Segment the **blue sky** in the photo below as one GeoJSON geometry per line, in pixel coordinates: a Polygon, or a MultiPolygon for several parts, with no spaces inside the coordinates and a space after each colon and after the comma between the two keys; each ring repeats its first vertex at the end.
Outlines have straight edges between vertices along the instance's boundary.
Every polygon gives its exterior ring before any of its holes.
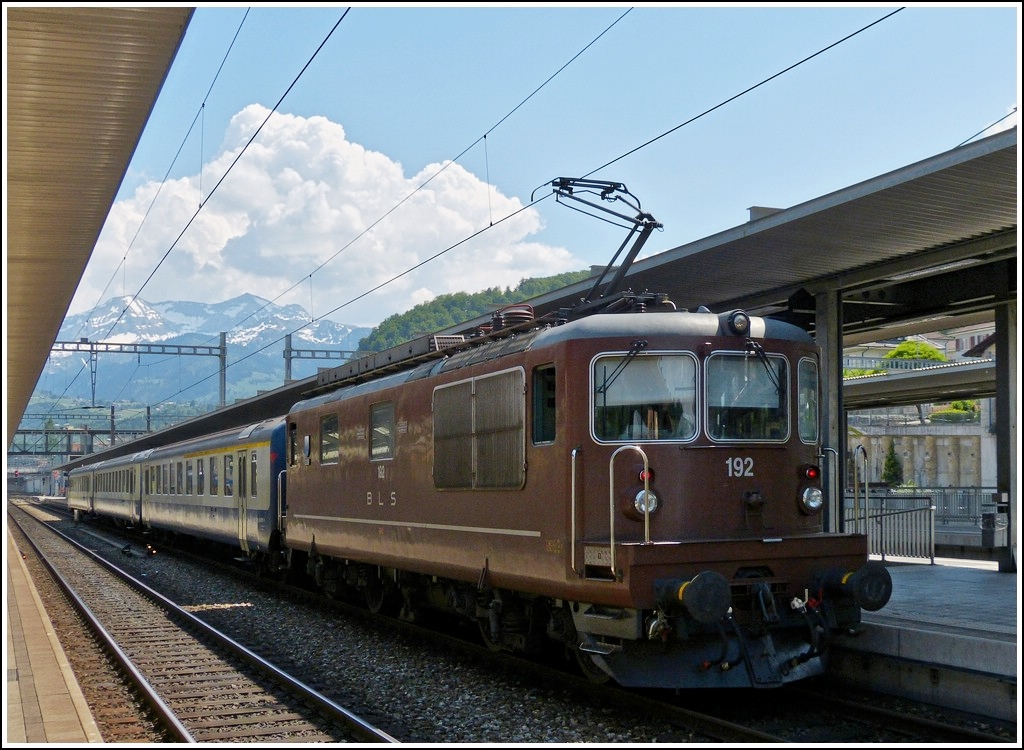
{"type": "Polygon", "coordinates": [[[548,200],[551,180],[564,176],[623,182],[665,229],[647,241],[646,256],[744,224],[750,206],[790,207],[952,149],[989,128],[1015,125],[1020,88],[1020,4],[774,6],[658,5],[386,6],[198,6],[138,147],[70,312],[80,312],[116,295],[218,302],[249,291],[279,304],[300,304],[314,316],[369,326],[440,294],[516,285],[518,280],[607,264],[627,232],[548,200]]]}

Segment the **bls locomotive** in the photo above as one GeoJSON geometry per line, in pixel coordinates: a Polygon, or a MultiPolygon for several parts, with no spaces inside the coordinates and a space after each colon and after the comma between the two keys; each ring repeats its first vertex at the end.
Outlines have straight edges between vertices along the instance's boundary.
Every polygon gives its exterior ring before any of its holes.
{"type": "MultiPolygon", "coordinates": [[[[527,304],[496,312],[490,326],[467,336],[434,336],[322,371],[307,396],[285,414],[242,429],[77,469],[70,476],[69,505],[130,523],[233,544],[269,572],[307,576],[330,597],[357,593],[372,610],[412,620],[437,609],[470,622],[491,648],[533,654],[556,647],[573,654],[588,677],[629,687],[680,688],[770,688],[823,673],[831,635],[857,628],[862,612],[885,606],[893,586],[885,566],[869,560],[864,535],[830,532],[822,516],[819,350],[809,333],[789,323],[744,313],[677,310],[664,294],[619,290],[620,277],[573,309],[535,318],[527,304]]],[[[625,267],[656,223],[641,212],[636,219],[640,234],[625,267]]],[[[562,198],[580,184],[562,182],[562,198]]]]}

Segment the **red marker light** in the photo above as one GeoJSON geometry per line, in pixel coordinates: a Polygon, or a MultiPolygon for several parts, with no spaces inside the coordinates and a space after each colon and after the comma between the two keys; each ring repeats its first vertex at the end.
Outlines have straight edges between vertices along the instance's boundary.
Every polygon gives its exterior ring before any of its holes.
{"type": "Polygon", "coordinates": [[[653,470],[640,470],[638,474],[638,480],[642,483],[647,482],[648,484],[654,480],[654,474],[653,470]]]}
{"type": "Polygon", "coordinates": [[[805,469],[805,474],[806,478],[810,480],[814,480],[818,479],[819,475],[819,471],[818,467],[814,466],[810,466],[805,469]]]}

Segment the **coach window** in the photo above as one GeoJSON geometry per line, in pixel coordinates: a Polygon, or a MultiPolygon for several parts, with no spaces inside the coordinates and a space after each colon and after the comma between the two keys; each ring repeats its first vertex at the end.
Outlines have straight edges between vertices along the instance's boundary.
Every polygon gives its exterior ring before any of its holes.
{"type": "Polygon", "coordinates": [[[533,444],[554,442],[556,435],[556,387],[555,368],[552,364],[535,368],[533,375],[533,391],[532,400],[533,422],[533,444]]]}
{"type": "Polygon", "coordinates": [[[185,486],[185,490],[184,494],[189,495],[193,495],[193,465],[191,460],[185,461],[185,475],[186,479],[185,486]]]}
{"type": "Polygon", "coordinates": [[[339,422],[337,414],[332,414],[321,417],[320,424],[320,464],[333,464],[338,463],[339,457],[339,450],[340,444],[338,426],[339,422]]]}
{"type": "Polygon", "coordinates": [[[205,495],[205,472],[204,459],[197,459],[197,476],[196,480],[197,482],[196,495],[205,495]]]}
{"type": "Polygon", "coordinates": [[[251,458],[250,463],[251,469],[249,487],[250,495],[255,498],[257,495],[257,476],[258,458],[257,453],[255,450],[251,452],[251,458]]]}
{"type": "Polygon", "coordinates": [[[217,495],[219,492],[219,482],[217,462],[217,457],[211,456],[209,460],[210,486],[210,495],[217,495]]]}
{"type": "Polygon", "coordinates": [[[234,459],[233,455],[225,455],[223,459],[224,489],[224,496],[232,496],[233,492],[234,476],[233,478],[234,459]]]}
{"type": "Polygon", "coordinates": [[[297,462],[297,427],[296,423],[289,423],[288,461],[289,465],[295,466],[297,462]]]}
{"type": "Polygon", "coordinates": [[[394,404],[389,402],[372,405],[370,409],[370,460],[380,460],[393,458],[394,449],[394,404]]]}

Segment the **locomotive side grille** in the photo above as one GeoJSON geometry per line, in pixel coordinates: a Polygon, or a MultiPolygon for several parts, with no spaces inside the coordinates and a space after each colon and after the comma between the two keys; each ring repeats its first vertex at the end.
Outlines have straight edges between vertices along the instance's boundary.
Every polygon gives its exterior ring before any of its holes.
{"type": "Polygon", "coordinates": [[[435,388],[433,399],[434,457],[433,472],[435,487],[444,489],[521,488],[525,480],[525,426],[524,373],[520,367],[435,388]]]}
{"type": "Polygon", "coordinates": [[[435,486],[445,488],[471,488],[473,484],[473,446],[472,383],[466,382],[434,391],[434,432],[435,454],[433,473],[435,486]]]}

